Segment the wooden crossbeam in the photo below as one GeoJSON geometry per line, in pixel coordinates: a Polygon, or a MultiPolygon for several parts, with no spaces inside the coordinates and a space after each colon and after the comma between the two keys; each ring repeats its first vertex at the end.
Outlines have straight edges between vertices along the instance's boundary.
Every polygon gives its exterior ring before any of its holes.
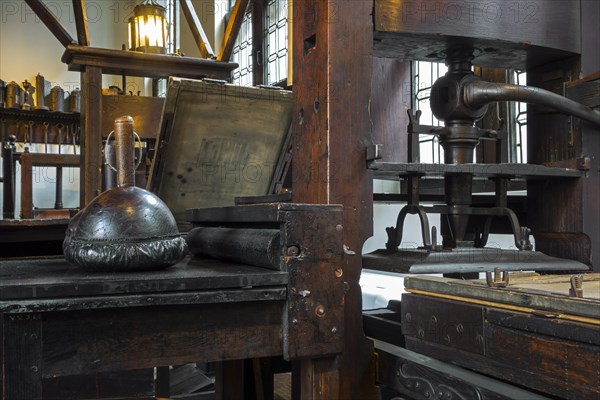
{"type": "Polygon", "coordinates": [[[196,13],[191,0],[181,0],[181,4],[182,10],[187,21],[200,52],[202,58],[214,58],[214,53],[196,13]]]}
{"type": "Polygon", "coordinates": [[[65,47],[76,42],[59,20],[49,8],[40,0],[24,0],[34,12],[64,47],[65,47]]]}
{"type": "Polygon", "coordinates": [[[227,25],[221,48],[217,57],[217,61],[228,61],[230,60],[234,45],[242,24],[244,16],[250,0],[236,0],[230,19],[227,25]]]}
{"type": "Polygon", "coordinates": [[[87,18],[85,6],[85,0],[73,0],[73,5],[75,21],[77,33],[78,44],[84,46],[89,46],[90,44],[88,30],[87,18]]]}

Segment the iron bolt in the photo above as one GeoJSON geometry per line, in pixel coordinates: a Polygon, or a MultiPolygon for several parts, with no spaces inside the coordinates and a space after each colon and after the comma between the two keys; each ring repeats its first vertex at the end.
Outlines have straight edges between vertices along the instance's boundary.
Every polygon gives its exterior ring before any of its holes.
{"type": "Polygon", "coordinates": [[[287,248],[287,255],[291,257],[296,257],[300,254],[300,250],[298,246],[292,245],[287,248]]]}
{"type": "Polygon", "coordinates": [[[39,369],[38,368],[37,366],[33,366],[32,365],[31,370],[33,373],[37,373],[39,369]]]}
{"type": "Polygon", "coordinates": [[[336,268],[335,272],[335,276],[338,278],[342,277],[343,275],[343,269],[341,268],[336,268]]]}
{"type": "Polygon", "coordinates": [[[459,323],[456,328],[457,332],[459,333],[463,333],[464,331],[464,327],[463,325],[459,323]]]}
{"type": "Polygon", "coordinates": [[[420,338],[424,338],[425,333],[423,329],[419,329],[418,331],[418,335],[420,338]]]}
{"type": "Polygon", "coordinates": [[[325,310],[323,306],[322,305],[318,305],[315,309],[315,314],[319,317],[323,317],[325,314],[325,310]]]}
{"type": "Polygon", "coordinates": [[[445,335],[444,337],[444,341],[449,344],[451,341],[451,339],[449,335],[445,335]]]}
{"type": "Polygon", "coordinates": [[[406,321],[407,322],[411,322],[412,318],[412,314],[410,313],[406,313],[405,317],[406,321]]]}
{"type": "Polygon", "coordinates": [[[298,324],[298,320],[294,318],[292,321],[292,324],[297,325],[298,324]]]}
{"type": "Polygon", "coordinates": [[[431,394],[429,391],[426,391],[424,394],[424,395],[426,398],[430,398],[431,394]]]}
{"type": "Polygon", "coordinates": [[[341,224],[337,224],[335,228],[337,232],[338,231],[339,232],[343,230],[343,226],[341,224]]]}
{"type": "Polygon", "coordinates": [[[437,324],[437,319],[435,315],[431,316],[431,322],[435,324],[436,322],[437,324]]]}
{"type": "Polygon", "coordinates": [[[337,332],[337,327],[334,326],[331,330],[332,334],[336,334],[337,332]]]}

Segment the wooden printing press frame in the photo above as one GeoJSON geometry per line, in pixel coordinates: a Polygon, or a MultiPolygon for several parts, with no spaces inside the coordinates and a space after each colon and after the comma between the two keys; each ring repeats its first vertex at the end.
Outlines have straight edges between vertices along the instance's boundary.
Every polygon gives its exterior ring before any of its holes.
{"type": "Polygon", "coordinates": [[[190,229],[184,214],[186,209],[209,207],[232,206],[236,196],[261,196],[277,193],[287,170],[286,155],[290,143],[293,98],[291,92],[273,87],[243,87],[216,80],[206,79],[202,81],[171,78],[167,92],[155,157],[153,162],[148,185],[149,190],[155,193],[166,203],[173,213],[181,231],[190,229]]]}

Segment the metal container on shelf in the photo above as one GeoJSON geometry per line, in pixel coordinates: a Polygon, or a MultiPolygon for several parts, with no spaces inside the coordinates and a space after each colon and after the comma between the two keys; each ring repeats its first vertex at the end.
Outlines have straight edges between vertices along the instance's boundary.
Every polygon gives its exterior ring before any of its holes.
{"type": "Polygon", "coordinates": [[[69,107],[68,111],[74,113],[78,113],[80,112],[81,102],[81,93],[80,89],[75,89],[70,93],[69,98],[69,107]]]}
{"type": "Polygon", "coordinates": [[[49,101],[49,105],[50,111],[59,112],[65,111],[64,105],[65,97],[65,93],[63,89],[59,86],[55,86],[50,90],[49,101]]]}
{"type": "Polygon", "coordinates": [[[20,109],[24,101],[24,92],[18,83],[13,81],[6,85],[5,89],[6,97],[6,108],[16,109],[20,109]]]}

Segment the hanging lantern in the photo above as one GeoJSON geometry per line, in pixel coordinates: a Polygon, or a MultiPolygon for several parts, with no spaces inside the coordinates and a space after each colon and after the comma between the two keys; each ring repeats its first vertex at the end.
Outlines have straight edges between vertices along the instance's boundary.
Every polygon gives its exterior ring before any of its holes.
{"type": "Polygon", "coordinates": [[[166,15],[166,9],[154,0],[143,0],[140,4],[135,7],[133,12],[134,14],[129,20],[129,50],[148,53],[167,54],[167,41],[168,31],[166,15]]]}

